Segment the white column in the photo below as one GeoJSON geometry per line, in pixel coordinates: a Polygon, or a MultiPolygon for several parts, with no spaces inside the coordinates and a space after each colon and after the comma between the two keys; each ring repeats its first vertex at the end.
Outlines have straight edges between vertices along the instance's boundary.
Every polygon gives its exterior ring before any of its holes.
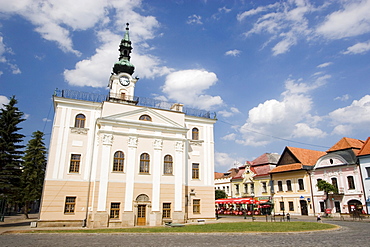
{"type": "Polygon", "coordinates": [[[163,141],[159,139],[155,139],[153,144],[154,148],[153,160],[152,165],[151,171],[152,177],[152,200],[151,198],[152,204],[152,211],[160,211],[160,185],[161,171],[162,151],[163,141]]]}
{"type": "Polygon", "coordinates": [[[111,134],[104,134],[102,137],[102,152],[100,166],[100,180],[99,185],[98,202],[97,211],[106,211],[107,190],[108,188],[108,180],[110,164],[111,148],[113,140],[113,135],[111,134]]]}
{"type": "Polygon", "coordinates": [[[175,145],[174,173],[175,179],[175,196],[174,211],[182,211],[182,201],[183,197],[182,184],[184,174],[183,173],[183,165],[184,167],[183,160],[183,154],[184,144],[182,141],[178,141],[175,145]]]}
{"type": "Polygon", "coordinates": [[[129,137],[128,144],[128,148],[126,168],[126,185],[125,196],[124,211],[133,211],[133,198],[134,186],[135,168],[136,158],[137,144],[138,140],[137,137],[129,137]]]}

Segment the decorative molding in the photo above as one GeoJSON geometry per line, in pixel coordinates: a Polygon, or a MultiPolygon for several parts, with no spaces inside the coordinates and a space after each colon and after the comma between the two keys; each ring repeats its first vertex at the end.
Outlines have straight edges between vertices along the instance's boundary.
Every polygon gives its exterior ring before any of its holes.
{"type": "Polygon", "coordinates": [[[131,137],[133,136],[129,137],[128,141],[128,145],[129,147],[133,147],[136,148],[138,144],[138,138],[136,137],[131,137]]]}
{"type": "Polygon", "coordinates": [[[111,134],[103,134],[102,139],[102,144],[105,145],[112,145],[113,141],[113,135],[111,134]]]}
{"type": "Polygon", "coordinates": [[[89,129],[88,128],[84,128],[70,127],[71,131],[71,133],[80,134],[87,135],[89,129]]]}
{"type": "Polygon", "coordinates": [[[153,145],[154,149],[159,150],[161,150],[163,147],[163,140],[159,139],[155,139],[153,143],[153,145]]]}
{"type": "Polygon", "coordinates": [[[177,141],[175,145],[175,150],[181,152],[183,152],[184,147],[184,143],[181,141],[177,141]]]}
{"type": "Polygon", "coordinates": [[[205,141],[201,140],[191,140],[188,142],[192,145],[197,146],[202,146],[202,143],[205,141]]]}

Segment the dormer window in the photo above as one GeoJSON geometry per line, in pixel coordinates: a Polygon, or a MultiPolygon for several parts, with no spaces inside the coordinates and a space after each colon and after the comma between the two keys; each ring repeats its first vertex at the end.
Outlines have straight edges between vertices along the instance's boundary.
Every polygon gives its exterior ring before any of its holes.
{"type": "Polygon", "coordinates": [[[151,117],[149,115],[143,114],[145,115],[141,115],[139,119],[139,120],[148,121],[152,121],[151,117]]]}
{"type": "Polygon", "coordinates": [[[80,128],[84,128],[85,126],[85,124],[86,118],[84,114],[78,114],[75,119],[75,126],[73,127],[80,128]]]}

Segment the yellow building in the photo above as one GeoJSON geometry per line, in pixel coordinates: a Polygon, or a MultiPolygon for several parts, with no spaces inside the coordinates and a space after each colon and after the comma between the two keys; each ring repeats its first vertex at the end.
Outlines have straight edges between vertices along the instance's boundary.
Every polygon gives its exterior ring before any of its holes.
{"type": "Polygon", "coordinates": [[[292,215],[314,215],[314,212],[311,192],[312,188],[310,173],[319,158],[327,153],[324,152],[292,147],[286,147],[281,156],[276,167],[270,171],[272,181],[274,190],[273,199],[275,205],[274,208],[275,214],[286,214],[288,213],[292,215]]]}

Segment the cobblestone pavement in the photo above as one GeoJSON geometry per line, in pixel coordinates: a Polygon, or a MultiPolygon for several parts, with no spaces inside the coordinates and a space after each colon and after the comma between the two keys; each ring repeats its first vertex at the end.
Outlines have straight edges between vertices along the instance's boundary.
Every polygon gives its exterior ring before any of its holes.
{"type": "MultiPolygon", "coordinates": [[[[4,247],[7,246],[257,246],[261,247],[268,246],[338,246],[369,246],[370,236],[370,224],[368,221],[364,222],[352,221],[326,221],[324,222],[338,225],[342,228],[335,230],[314,232],[298,233],[233,233],[183,234],[185,233],[177,234],[129,234],[125,233],[111,234],[6,234],[0,235],[0,245],[4,247]]],[[[314,219],[306,219],[310,221],[314,219]]]]}

